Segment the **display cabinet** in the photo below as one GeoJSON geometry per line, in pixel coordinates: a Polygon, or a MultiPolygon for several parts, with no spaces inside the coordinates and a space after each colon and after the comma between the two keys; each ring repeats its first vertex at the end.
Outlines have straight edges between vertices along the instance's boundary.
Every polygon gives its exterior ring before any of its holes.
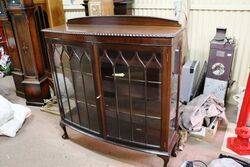
{"type": "MultiPolygon", "coordinates": [[[[114,10],[114,15],[132,15],[132,11],[131,8],[133,1],[134,0],[113,0],[114,10]]],[[[85,15],[88,16],[89,16],[89,4],[88,6],[89,0],[83,0],[82,6],[84,7],[85,11],[85,15]]]]}
{"type": "Polygon", "coordinates": [[[131,7],[132,9],[133,0],[114,0],[114,14],[117,15],[132,15],[132,12],[131,7]]]}
{"type": "Polygon", "coordinates": [[[103,16],[101,17],[89,17],[72,19],[65,25],[43,30],[46,38],[48,51],[59,104],[61,119],[61,125],[64,131],[63,138],[68,138],[66,130],[66,126],[70,127],[84,134],[115,144],[136,150],[143,151],[149,153],[156,154],[164,159],[164,166],[166,166],[170,156],[175,154],[175,147],[179,139],[177,121],[178,123],[178,112],[180,69],[182,34],[183,28],[175,21],[157,18],[133,16],[103,16]]]}

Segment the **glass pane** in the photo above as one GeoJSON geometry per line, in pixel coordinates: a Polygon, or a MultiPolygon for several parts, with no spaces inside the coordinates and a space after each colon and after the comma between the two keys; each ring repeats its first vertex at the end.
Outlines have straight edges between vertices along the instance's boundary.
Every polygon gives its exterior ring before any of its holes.
{"type": "Polygon", "coordinates": [[[84,51],[83,49],[79,48],[72,48],[70,49],[73,56],[72,57],[70,63],[72,73],[73,83],[77,91],[75,91],[75,95],[77,106],[79,118],[80,124],[81,125],[85,127],[89,127],[88,116],[86,106],[85,100],[84,102],[85,93],[83,85],[83,80],[81,72],[81,65],[80,63],[82,58],[82,54],[84,51]]]}
{"type": "Polygon", "coordinates": [[[159,119],[152,118],[148,117],[147,120],[147,140],[149,144],[156,145],[160,145],[160,141],[161,129],[161,120],[159,119]]]}
{"type": "Polygon", "coordinates": [[[146,143],[146,132],[147,134],[146,130],[146,126],[145,122],[146,124],[145,118],[146,117],[142,116],[133,115],[133,140],[137,142],[146,143]]]}
{"type": "Polygon", "coordinates": [[[70,57],[66,50],[67,49],[65,45],[61,56],[62,70],[62,72],[65,88],[64,92],[62,96],[66,99],[64,103],[69,103],[67,104],[69,111],[65,110],[66,115],[65,115],[67,119],[71,120],[71,121],[79,124],[79,120],[78,113],[76,106],[74,87],[73,82],[71,70],[70,57]]]}
{"type": "Polygon", "coordinates": [[[8,0],[8,5],[20,5],[20,0],[8,0]]]}
{"type": "Polygon", "coordinates": [[[161,115],[161,55],[156,54],[149,52],[144,52],[112,50],[100,50],[102,56],[100,60],[103,85],[104,97],[108,135],[115,138],[120,137],[120,138],[145,144],[160,145],[161,115]]]}
{"type": "MultiPolygon", "coordinates": [[[[70,110],[65,87],[65,82],[63,74],[63,71],[61,65],[61,57],[63,50],[63,49],[62,45],[56,44],[54,46],[54,61],[56,73],[56,77],[58,88],[58,92],[60,96],[58,97],[61,102],[63,108],[64,114],[65,115],[69,115],[69,112],[70,110]]],[[[71,117],[67,117],[67,119],[71,120],[71,117]]]]}
{"type": "Polygon", "coordinates": [[[171,84],[171,88],[170,105],[170,114],[169,131],[169,140],[168,138],[169,143],[169,145],[172,140],[173,135],[176,129],[176,114],[177,104],[178,87],[179,74],[174,73],[175,66],[174,68],[175,56],[172,62],[172,65],[173,69],[172,67],[171,84]]]}
{"type": "Polygon", "coordinates": [[[90,54],[88,52],[84,51],[81,61],[81,66],[83,81],[85,96],[85,103],[87,104],[86,106],[89,117],[89,125],[90,129],[100,132],[99,125],[97,110],[96,103],[96,99],[93,76],[90,54]]]}
{"type": "Polygon", "coordinates": [[[170,120],[169,131],[170,129],[169,134],[169,142],[170,142],[172,137],[173,137],[174,132],[176,129],[176,124],[175,126],[176,120],[176,115],[177,103],[177,99],[178,83],[178,74],[176,74],[172,73],[171,80],[171,89],[170,110],[170,120]]]}
{"type": "MultiPolygon", "coordinates": [[[[62,116],[64,117],[64,109],[62,101],[62,97],[61,95],[59,82],[58,75],[61,75],[62,73],[61,69],[60,69],[58,64],[56,64],[55,60],[57,59],[61,60],[60,59],[61,50],[59,49],[59,45],[53,44],[49,44],[48,47],[51,47],[52,51],[53,52],[49,54],[53,54],[53,60],[51,60],[55,65],[55,73],[53,73],[54,77],[54,80],[56,88],[56,92],[58,97],[56,98],[58,98],[59,106],[60,106],[62,111],[59,111],[63,114],[62,116]]],[[[62,80],[63,84],[61,85],[64,85],[64,80],[63,82],[62,80]]]]}
{"type": "Polygon", "coordinates": [[[54,44],[54,63],[56,67],[57,68],[61,68],[61,56],[63,49],[62,51],[63,47],[63,46],[58,44],[54,44]]]}
{"type": "Polygon", "coordinates": [[[118,114],[116,111],[116,102],[115,85],[113,79],[113,69],[114,71],[113,64],[114,64],[112,58],[111,60],[111,56],[108,56],[106,52],[102,52],[101,61],[101,68],[103,84],[104,97],[106,114],[106,118],[108,135],[111,136],[118,137],[119,129],[118,114]]]}
{"type": "Polygon", "coordinates": [[[72,82],[69,78],[69,61],[70,59],[68,55],[64,50],[62,45],[55,45],[54,56],[54,62],[56,69],[56,75],[58,83],[60,96],[63,105],[64,115],[65,113],[65,118],[71,121],[74,121],[72,120],[71,109],[70,104],[72,103],[69,99],[72,95],[72,90],[73,86],[72,82]]]}
{"type": "Polygon", "coordinates": [[[116,87],[117,100],[118,106],[120,129],[120,134],[119,136],[124,139],[130,140],[132,138],[131,133],[131,128],[130,111],[131,113],[130,104],[130,99],[129,77],[130,77],[128,65],[127,61],[123,56],[121,52],[116,58],[115,61],[115,73],[113,74],[116,87]]]}
{"type": "Polygon", "coordinates": [[[5,16],[5,11],[4,6],[2,0],[0,3],[0,17],[1,15],[5,16]]]}
{"type": "Polygon", "coordinates": [[[146,103],[147,116],[148,116],[146,121],[147,123],[147,130],[146,128],[147,134],[147,140],[149,144],[156,145],[160,145],[161,125],[161,83],[162,79],[161,78],[162,74],[161,69],[161,55],[152,54],[149,60],[147,62],[146,67],[147,85],[146,83],[147,105],[146,103]]]}
{"type": "Polygon", "coordinates": [[[146,141],[146,119],[146,114],[147,116],[146,109],[146,84],[145,80],[146,76],[145,77],[146,71],[145,65],[142,61],[137,52],[136,52],[130,62],[131,80],[131,85],[130,83],[131,91],[131,99],[133,115],[132,114],[133,130],[133,140],[137,142],[145,143],[146,141]]]}
{"type": "Polygon", "coordinates": [[[91,62],[90,56],[86,50],[82,47],[76,47],[64,45],[56,44],[54,54],[54,61],[56,68],[56,74],[59,86],[60,98],[62,102],[65,115],[65,119],[66,119],[94,131],[99,132],[99,126],[96,103],[95,98],[95,93],[91,62]]]}
{"type": "Polygon", "coordinates": [[[92,105],[91,105],[88,103],[89,121],[90,119],[90,129],[95,131],[98,132],[100,131],[99,127],[99,123],[98,119],[97,110],[96,106],[92,105]]]}
{"type": "Polygon", "coordinates": [[[83,127],[89,128],[89,123],[88,119],[89,121],[89,116],[87,112],[87,108],[86,103],[82,101],[78,101],[77,103],[79,111],[80,117],[80,121],[82,122],[80,122],[83,127]]]}

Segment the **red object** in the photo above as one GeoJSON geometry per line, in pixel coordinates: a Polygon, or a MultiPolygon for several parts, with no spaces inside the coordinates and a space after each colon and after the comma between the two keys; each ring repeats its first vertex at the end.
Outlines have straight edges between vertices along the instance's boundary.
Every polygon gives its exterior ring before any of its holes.
{"type": "Polygon", "coordinates": [[[250,118],[250,73],[249,75],[247,85],[243,101],[241,109],[239,118],[237,123],[237,127],[235,131],[237,137],[231,137],[227,139],[227,147],[240,155],[250,155],[250,140],[249,142],[250,136],[250,128],[248,127],[247,126],[247,122],[250,118]]]}

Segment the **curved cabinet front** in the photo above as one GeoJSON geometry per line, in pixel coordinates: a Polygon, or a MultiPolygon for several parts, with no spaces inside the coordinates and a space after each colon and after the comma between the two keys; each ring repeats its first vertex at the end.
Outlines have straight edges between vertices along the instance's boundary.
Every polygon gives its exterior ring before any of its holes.
{"type": "Polygon", "coordinates": [[[178,139],[177,134],[177,121],[176,117],[177,95],[179,75],[172,71],[169,67],[173,66],[170,55],[171,47],[147,46],[137,46],[129,48],[125,45],[121,44],[110,44],[76,43],[68,41],[53,39],[47,39],[50,60],[62,121],[63,127],[67,125],[83,133],[93,135],[103,140],[134,149],[169,157],[170,153],[178,139]]]}
{"type": "Polygon", "coordinates": [[[56,86],[61,114],[63,120],[77,126],[81,126],[87,130],[96,134],[100,134],[100,129],[98,117],[98,109],[96,101],[96,96],[94,80],[94,76],[92,64],[93,58],[90,45],[70,45],[63,43],[56,42],[48,44],[51,48],[52,54],[49,61],[53,64],[54,70],[54,82],[56,82],[56,86]]]}
{"type": "Polygon", "coordinates": [[[64,131],[63,138],[68,138],[66,126],[70,127],[80,132],[107,142],[139,151],[156,154],[164,159],[164,166],[166,166],[171,154],[175,152],[175,146],[179,139],[178,130],[178,109],[180,77],[179,75],[181,59],[181,29],[176,22],[156,18],[132,17],[123,17],[87,17],[69,21],[67,25],[60,26],[55,28],[44,30],[45,34],[52,71],[62,120],[61,125],[64,131]],[[143,25],[138,26],[137,20],[143,25]],[[153,25],[157,27],[152,28],[153,25]]]}

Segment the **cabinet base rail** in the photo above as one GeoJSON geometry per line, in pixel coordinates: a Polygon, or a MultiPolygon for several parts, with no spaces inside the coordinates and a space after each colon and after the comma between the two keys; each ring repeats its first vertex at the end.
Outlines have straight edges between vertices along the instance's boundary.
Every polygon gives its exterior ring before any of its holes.
{"type": "Polygon", "coordinates": [[[115,145],[123,147],[137,151],[139,151],[147,153],[156,155],[160,158],[163,159],[164,163],[163,167],[167,167],[167,165],[169,161],[171,155],[176,154],[175,152],[175,148],[174,148],[172,153],[164,152],[156,150],[152,150],[135,147],[132,147],[124,144],[111,141],[96,135],[97,134],[92,134],[88,132],[86,132],[82,129],[79,128],[75,125],[70,122],[66,120],[61,120],[60,123],[61,129],[62,127],[63,133],[62,138],[65,139],[69,139],[69,137],[67,131],[66,126],[80,133],[90,137],[93,137],[101,141],[102,141],[115,145]]]}

